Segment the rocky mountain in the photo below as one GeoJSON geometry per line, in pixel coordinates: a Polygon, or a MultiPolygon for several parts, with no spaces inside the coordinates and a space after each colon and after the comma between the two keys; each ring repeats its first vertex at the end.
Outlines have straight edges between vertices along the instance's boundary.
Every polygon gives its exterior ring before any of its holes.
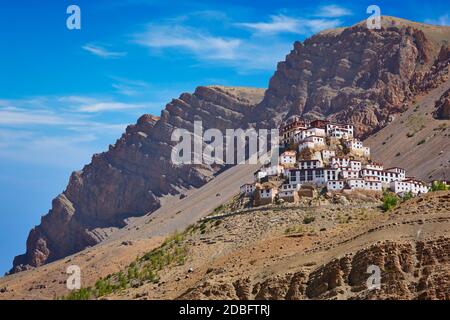
{"type": "MultiPolygon", "coordinates": [[[[380,195],[367,192],[349,194],[327,195],[313,199],[306,199],[299,205],[284,205],[282,209],[272,206],[262,207],[232,215],[226,214],[226,207],[239,205],[239,199],[235,198],[223,205],[223,216],[198,222],[163,241],[158,237],[147,237],[132,231],[127,232],[128,241],[106,242],[45,266],[0,279],[0,299],[52,299],[70,294],[65,285],[67,266],[77,264],[83,269],[83,288],[105,287],[115,285],[119,275],[125,275],[126,284],[107,291],[90,290],[92,299],[256,299],[290,299],[450,299],[450,245],[448,233],[450,225],[450,191],[431,192],[405,201],[389,212],[384,212],[380,207],[380,195]],[[380,288],[371,290],[367,284],[374,265],[380,269],[380,288]]],[[[142,223],[140,228],[146,228],[147,224],[142,223]]]]}
{"type": "Polygon", "coordinates": [[[434,117],[437,119],[446,120],[450,120],[450,89],[443,93],[442,95],[438,101],[436,101],[435,109],[436,109],[433,113],[434,117]]]}
{"type": "Polygon", "coordinates": [[[365,137],[389,122],[391,116],[407,108],[415,96],[439,85],[448,78],[450,27],[440,27],[427,25],[390,17],[383,17],[381,30],[369,30],[364,21],[352,27],[326,31],[317,34],[303,42],[296,42],[293,49],[287,56],[285,61],[279,63],[277,70],[271,80],[263,101],[258,106],[255,112],[257,122],[267,122],[270,126],[278,123],[284,117],[295,114],[310,118],[326,118],[355,125],[358,135],[365,137]]]}
{"type": "Polygon", "coordinates": [[[446,97],[450,88],[450,80],[448,80],[425,95],[417,96],[413,105],[405,111],[392,117],[391,122],[382,129],[368,138],[365,142],[370,147],[375,160],[383,163],[389,167],[401,167],[406,169],[409,175],[426,181],[441,180],[447,180],[450,175],[450,121],[436,115],[441,115],[440,109],[445,105],[446,97]]]}
{"type": "Polygon", "coordinates": [[[171,194],[181,194],[184,189],[200,187],[211,179],[222,167],[205,165],[177,166],[173,165],[170,160],[172,148],[171,133],[176,128],[185,128],[192,132],[194,120],[202,120],[204,128],[238,128],[242,126],[242,120],[257,102],[262,99],[263,89],[229,88],[217,86],[198,87],[193,94],[185,93],[168,104],[161,114],[161,118],[148,115],[142,116],[135,125],[130,125],[120,139],[104,153],[94,155],[91,163],[78,172],[72,174],[67,189],[52,201],[52,209],[41,219],[41,224],[33,229],[29,234],[26,253],[15,258],[12,273],[39,266],[64,257],[100,242],[113,230],[124,226],[126,218],[143,215],[160,207],[161,197],[171,194]]]}
{"type": "Polygon", "coordinates": [[[143,115],[135,125],[129,126],[121,138],[104,153],[93,156],[92,162],[80,171],[72,174],[67,189],[53,201],[51,210],[42,219],[41,224],[33,229],[28,237],[26,253],[15,258],[12,273],[43,265],[79,251],[103,241],[115,229],[123,227],[127,218],[143,215],[159,208],[163,197],[183,193],[186,189],[200,187],[212,179],[224,167],[203,165],[175,166],[169,161],[173,144],[170,140],[171,134],[176,127],[192,130],[194,120],[202,120],[204,128],[238,128],[252,126],[273,128],[278,126],[283,118],[296,114],[309,118],[318,117],[353,123],[359,136],[365,137],[383,127],[399,113],[411,107],[415,98],[442,84],[448,78],[449,52],[447,42],[450,38],[450,28],[425,25],[395,18],[384,17],[382,30],[368,30],[363,22],[351,27],[322,32],[302,42],[296,42],[293,49],[284,62],[280,62],[266,92],[259,89],[214,87],[200,87],[192,94],[185,93],[167,105],[159,117],[143,115]]]}
{"type": "Polygon", "coordinates": [[[339,199],[340,204],[322,209],[313,222],[305,223],[304,218],[310,214],[307,209],[286,207],[282,212],[266,208],[263,214],[224,218],[221,224],[212,223],[206,228],[207,232],[202,236],[191,235],[186,242],[196,250],[189,250],[188,255],[205,257],[189,264],[194,267],[194,272],[186,280],[181,277],[186,268],[174,268],[164,275],[164,283],[159,289],[146,285],[138,289],[130,289],[126,294],[130,299],[134,295],[141,298],[218,299],[266,300],[378,299],[433,299],[448,300],[450,296],[450,246],[448,237],[450,196],[449,192],[436,192],[407,201],[391,212],[383,214],[377,213],[376,202],[371,204],[370,198],[348,199],[348,203],[339,199]],[[377,289],[368,287],[373,266],[379,267],[380,285],[377,289]],[[225,232],[230,226],[235,230],[247,230],[244,236],[225,232]],[[204,250],[208,252],[215,249],[219,256],[211,257],[197,252],[204,250]],[[234,240],[234,248],[225,248],[230,239],[234,240]]]}

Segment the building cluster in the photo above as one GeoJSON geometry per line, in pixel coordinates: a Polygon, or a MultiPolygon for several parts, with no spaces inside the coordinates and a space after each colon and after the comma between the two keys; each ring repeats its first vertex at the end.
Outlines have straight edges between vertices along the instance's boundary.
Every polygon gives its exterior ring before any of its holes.
{"type": "Polygon", "coordinates": [[[428,192],[429,188],[424,182],[406,176],[405,170],[401,168],[384,168],[383,164],[371,161],[370,148],[364,146],[362,142],[354,137],[354,126],[346,124],[338,124],[323,120],[307,121],[294,116],[280,127],[280,149],[279,164],[263,166],[254,175],[254,182],[241,186],[240,193],[253,197],[256,205],[272,203],[278,198],[288,202],[296,202],[301,196],[311,196],[318,188],[325,188],[330,192],[351,192],[357,190],[380,192],[387,189],[400,195],[410,192],[415,195],[428,192]]]}

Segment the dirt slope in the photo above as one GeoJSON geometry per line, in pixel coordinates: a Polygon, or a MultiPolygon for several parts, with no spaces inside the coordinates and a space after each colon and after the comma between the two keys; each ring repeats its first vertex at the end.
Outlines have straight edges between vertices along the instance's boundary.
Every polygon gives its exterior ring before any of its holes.
{"type": "Polygon", "coordinates": [[[380,131],[367,139],[365,142],[371,149],[374,160],[382,162],[388,167],[397,166],[407,169],[408,175],[414,176],[429,181],[440,179],[446,180],[450,179],[450,120],[439,120],[432,117],[435,110],[435,103],[450,87],[450,81],[436,89],[432,90],[429,94],[420,96],[416,99],[416,103],[412,104],[405,112],[395,117],[393,121],[380,131]]]}
{"type": "Polygon", "coordinates": [[[450,192],[431,193],[408,201],[390,213],[382,213],[377,207],[377,201],[359,200],[348,205],[336,204],[319,210],[299,208],[286,208],[280,211],[271,209],[223,219],[221,223],[211,222],[202,234],[191,233],[185,240],[189,249],[186,263],[163,271],[159,284],[148,283],[105,297],[109,299],[172,299],[176,298],[189,299],[375,299],[450,299],[450,192]],[[366,283],[369,276],[367,270],[370,265],[378,266],[381,271],[381,290],[368,290],[366,283]],[[316,220],[305,225],[304,218],[312,215],[316,220]],[[285,233],[293,225],[295,230],[285,233]]]}
{"type": "Polygon", "coordinates": [[[202,188],[186,191],[187,198],[171,197],[164,199],[162,207],[156,211],[142,217],[130,220],[128,226],[124,229],[115,231],[108,240],[78,253],[50,264],[9,276],[0,279],[0,289],[7,287],[7,292],[0,292],[0,299],[52,299],[56,296],[61,296],[68,293],[65,283],[67,279],[66,270],[69,265],[79,265],[82,271],[82,280],[83,286],[93,285],[97,279],[118,271],[125,267],[137,257],[157,246],[171,233],[183,230],[203,217],[213,212],[215,208],[231,199],[235,194],[241,184],[252,181],[253,173],[257,168],[253,165],[240,165],[232,168],[224,172],[202,188]]]}
{"type": "Polygon", "coordinates": [[[243,119],[262,98],[264,90],[253,88],[214,86],[200,86],[192,93],[182,93],[179,98],[171,100],[161,112],[161,118],[146,114],[139,118],[136,124],[128,126],[125,133],[105,152],[93,155],[91,163],[71,175],[66,190],[53,200],[50,211],[42,217],[41,223],[30,231],[27,241],[26,252],[14,258],[12,273],[22,271],[60,259],[103,241],[112,231],[125,226],[124,219],[142,216],[159,208],[164,198],[171,195],[181,195],[186,189],[202,187],[223,169],[223,165],[175,165],[171,160],[172,148],[177,144],[172,139],[172,132],[177,128],[182,128],[192,132],[195,120],[201,120],[204,130],[212,128],[223,130],[243,127],[243,119]]]}

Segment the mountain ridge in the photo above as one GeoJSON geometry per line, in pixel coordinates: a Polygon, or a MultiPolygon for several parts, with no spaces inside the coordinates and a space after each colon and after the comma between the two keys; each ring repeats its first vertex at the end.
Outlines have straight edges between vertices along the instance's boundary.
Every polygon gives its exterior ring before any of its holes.
{"type": "Polygon", "coordinates": [[[270,126],[276,125],[283,118],[294,114],[309,118],[324,118],[341,122],[353,123],[359,136],[365,138],[371,133],[385,126],[391,114],[396,114],[407,108],[415,95],[428,90],[437,84],[444,82],[440,77],[446,75],[449,57],[448,42],[450,38],[450,27],[429,27],[443,31],[442,35],[447,41],[430,36],[430,32],[426,33],[407,24],[408,20],[402,20],[401,24],[390,25],[389,21],[398,21],[395,19],[382,17],[382,30],[369,30],[362,22],[334,33],[329,30],[315,35],[302,42],[296,42],[292,51],[287,55],[286,60],[278,64],[277,70],[271,80],[263,101],[256,108],[256,113],[262,115],[255,121],[265,122],[270,126]]]}
{"type": "MultiPolygon", "coordinates": [[[[129,126],[121,138],[104,153],[93,156],[92,162],[81,171],[73,173],[66,190],[53,201],[51,210],[42,219],[41,224],[33,229],[28,237],[26,253],[15,258],[11,272],[18,272],[43,265],[75,253],[107,239],[111,232],[126,226],[125,219],[142,216],[160,208],[162,196],[182,196],[188,189],[201,187],[210,181],[225,168],[221,166],[196,165],[177,167],[170,163],[170,154],[173,144],[170,140],[171,132],[176,128],[192,129],[194,120],[202,120],[204,128],[217,128],[221,130],[252,126],[269,128],[278,127],[281,120],[295,113],[308,118],[325,118],[341,122],[351,122],[355,125],[358,137],[366,137],[382,128],[392,121],[392,117],[411,107],[413,99],[418,95],[439,86],[447,80],[450,55],[448,47],[432,36],[410,25],[401,25],[384,26],[381,30],[369,30],[360,25],[346,28],[337,34],[326,32],[315,35],[303,42],[295,42],[294,48],[284,61],[280,62],[266,92],[261,89],[229,88],[220,86],[199,86],[193,94],[184,93],[169,103],[159,117],[144,115],[133,125],[129,126]]],[[[435,28],[445,30],[444,38],[449,27],[435,28]]]]}
{"type": "Polygon", "coordinates": [[[81,170],[72,174],[67,189],[53,200],[51,209],[48,214],[42,217],[40,225],[32,229],[27,240],[27,252],[15,258],[11,272],[21,271],[59,259],[96,244],[109,236],[110,232],[125,226],[125,219],[135,216],[141,216],[160,208],[160,198],[164,195],[180,195],[190,188],[197,188],[209,181],[223,167],[202,165],[190,166],[175,166],[170,163],[171,151],[171,132],[176,128],[185,128],[192,132],[194,120],[202,120],[205,128],[226,128],[240,126],[241,120],[262,93],[260,89],[230,88],[215,86],[197,88],[194,94],[182,93],[178,99],[173,99],[161,113],[161,117],[146,115],[141,116],[135,125],[130,125],[120,139],[106,152],[92,156],[92,162],[81,170]],[[109,231],[97,231],[102,228],[109,231]]]}

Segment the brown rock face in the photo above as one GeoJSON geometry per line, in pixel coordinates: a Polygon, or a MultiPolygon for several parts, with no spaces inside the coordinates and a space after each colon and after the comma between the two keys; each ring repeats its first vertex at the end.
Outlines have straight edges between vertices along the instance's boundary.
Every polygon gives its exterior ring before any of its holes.
{"type": "Polygon", "coordinates": [[[224,299],[265,300],[346,299],[429,299],[448,300],[450,296],[450,276],[448,272],[450,263],[450,248],[449,239],[445,237],[415,242],[402,242],[386,241],[375,244],[367,248],[334,260],[318,268],[310,273],[305,270],[270,277],[261,282],[246,278],[242,280],[237,280],[232,284],[227,283],[213,284],[207,281],[189,290],[179,298],[184,299],[224,299]],[[380,289],[368,289],[367,281],[371,274],[367,272],[369,266],[378,266],[380,270],[380,289]]]}
{"type": "Polygon", "coordinates": [[[171,141],[171,133],[176,128],[183,128],[193,131],[193,120],[203,120],[203,128],[240,128],[244,117],[251,110],[252,106],[262,99],[263,90],[257,89],[214,87],[199,87],[194,94],[185,93],[167,105],[160,118],[149,115],[142,116],[135,125],[130,125],[120,139],[105,152],[93,156],[91,163],[78,172],[72,174],[67,189],[53,201],[52,208],[47,215],[42,218],[41,224],[33,229],[28,236],[26,253],[15,258],[12,273],[39,266],[74,253],[96,244],[104,238],[94,230],[100,228],[123,227],[125,218],[143,215],[160,207],[160,197],[169,194],[178,194],[181,188],[199,187],[208,182],[221,167],[204,165],[176,166],[170,161],[172,147],[176,143],[171,141]]]}
{"type": "Polygon", "coordinates": [[[445,120],[449,120],[450,118],[450,90],[447,90],[436,103],[436,110],[433,115],[437,119],[445,120]]]}
{"type": "MultiPolygon", "coordinates": [[[[446,53],[441,48],[442,40],[435,37],[435,30],[422,25],[395,18],[383,17],[383,25],[381,30],[368,30],[364,22],[349,28],[322,32],[301,43],[296,42],[292,51],[286,56],[286,61],[279,63],[276,73],[272,78],[264,99],[254,113],[262,115],[256,119],[273,125],[281,119],[292,114],[301,115],[307,118],[327,118],[354,124],[360,136],[364,136],[385,125],[391,115],[401,111],[415,95],[437,85],[448,76],[448,70],[441,70],[448,66],[446,53]]],[[[450,28],[444,26],[441,33],[450,38],[450,28]]]]}

